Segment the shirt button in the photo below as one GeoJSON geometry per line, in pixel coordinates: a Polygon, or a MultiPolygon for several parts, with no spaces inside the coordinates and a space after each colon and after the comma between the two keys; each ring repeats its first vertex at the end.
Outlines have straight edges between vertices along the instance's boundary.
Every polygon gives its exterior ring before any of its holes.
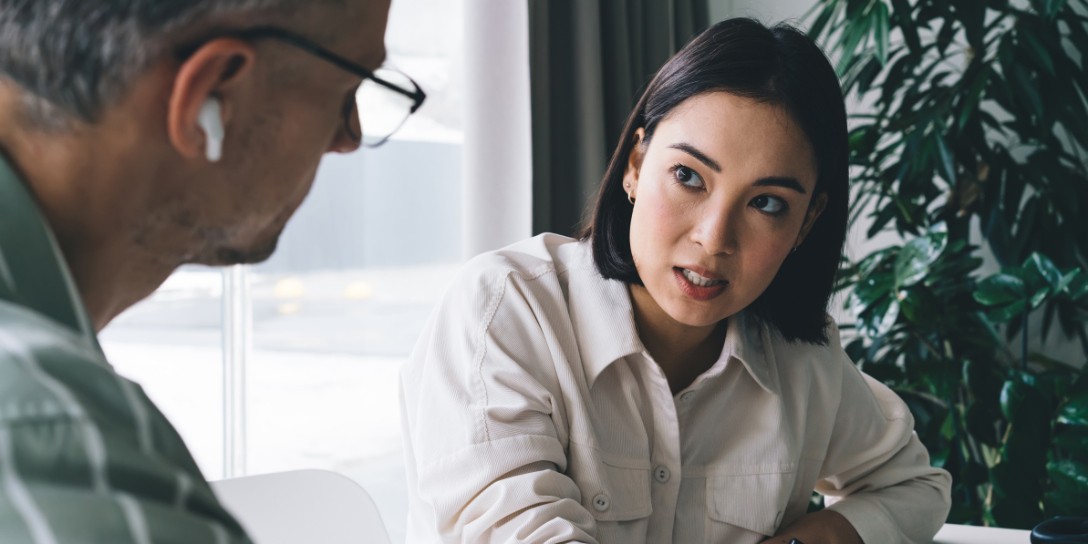
{"type": "Polygon", "coordinates": [[[610,506],[610,498],[606,494],[602,493],[593,498],[592,502],[594,509],[599,512],[603,512],[608,510],[610,506]]]}
{"type": "Polygon", "coordinates": [[[668,468],[664,466],[659,466],[654,472],[654,476],[657,481],[662,484],[668,482],[670,478],[671,474],[668,468]]]}
{"type": "Polygon", "coordinates": [[[689,391],[684,393],[680,396],[680,400],[684,402],[689,402],[693,399],[695,395],[695,391],[689,391]]]}

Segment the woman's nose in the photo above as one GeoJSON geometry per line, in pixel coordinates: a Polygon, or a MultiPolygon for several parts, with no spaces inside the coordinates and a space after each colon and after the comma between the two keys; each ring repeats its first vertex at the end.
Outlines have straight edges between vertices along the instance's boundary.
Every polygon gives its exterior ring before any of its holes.
{"type": "Polygon", "coordinates": [[[736,251],[738,246],[736,225],[734,219],[738,212],[731,210],[724,210],[720,207],[713,208],[709,207],[700,211],[699,219],[694,226],[692,233],[692,239],[704,249],[709,255],[717,255],[721,254],[730,255],[736,251]]]}

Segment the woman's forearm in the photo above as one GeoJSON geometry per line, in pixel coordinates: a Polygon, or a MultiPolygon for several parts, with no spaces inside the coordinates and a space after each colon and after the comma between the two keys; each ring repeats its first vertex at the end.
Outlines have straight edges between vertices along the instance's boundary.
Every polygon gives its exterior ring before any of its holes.
{"type": "Polygon", "coordinates": [[[804,544],[863,544],[862,540],[850,522],[839,513],[829,510],[824,510],[805,515],[789,526],[779,531],[777,535],[763,542],[766,544],[789,544],[792,539],[796,539],[804,544]]]}

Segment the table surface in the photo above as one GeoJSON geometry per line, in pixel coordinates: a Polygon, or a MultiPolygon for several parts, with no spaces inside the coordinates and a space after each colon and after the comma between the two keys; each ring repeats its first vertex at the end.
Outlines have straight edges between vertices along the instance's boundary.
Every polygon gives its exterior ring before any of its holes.
{"type": "Polygon", "coordinates": [[[969,526],[946,524],[938,533],[933,540],[934,544],[1029,544],[1031,531],[969,526]]]}

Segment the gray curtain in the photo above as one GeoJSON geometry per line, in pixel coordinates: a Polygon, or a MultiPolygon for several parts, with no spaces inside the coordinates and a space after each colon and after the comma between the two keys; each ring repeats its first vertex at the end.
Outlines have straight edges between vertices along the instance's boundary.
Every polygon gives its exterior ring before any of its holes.
{"type": "Polygon", "coordinates": [[[533,158],[533,233],[552,232],[568,235],[576,233],[591,204],[626,119],[650,79],[667,60],[709,24],[707,0],[529,0],[529,15],[533,158]]]}

